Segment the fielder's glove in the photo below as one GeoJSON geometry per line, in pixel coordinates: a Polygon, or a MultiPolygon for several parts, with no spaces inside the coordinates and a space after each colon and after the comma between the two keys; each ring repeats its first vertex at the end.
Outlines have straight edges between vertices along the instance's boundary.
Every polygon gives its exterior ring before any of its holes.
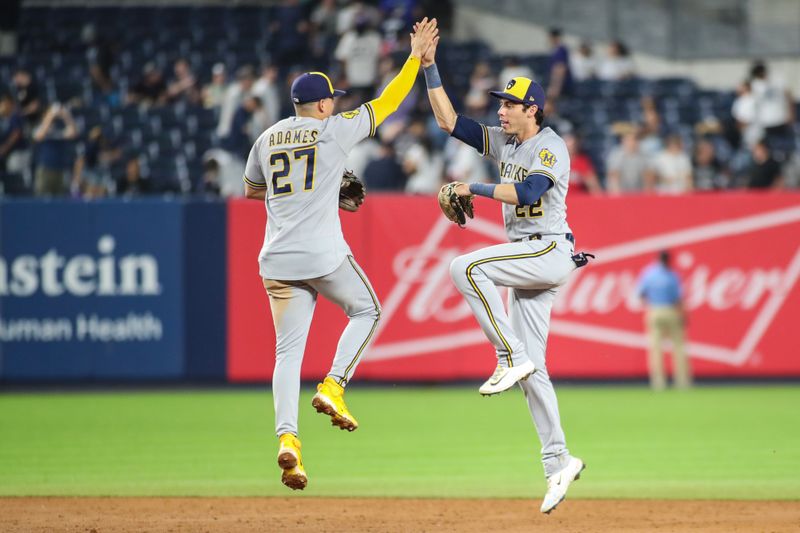
{"type": "Polygon", "coordinates": [[[365,186],[352,171],[345,170],[341,183],[339,197],[339,207],[344,210],[351,212],[356,212],[363,203],[365,198],[365,186]]]}
{"type": "Polygon", "coordinates": [[[438,202],[442,211],[447,218],[461,226],[465,225],[467,216],[474,219],[473,201],[473,196],[457,196],[455,189],[459,182],[453,182],[445,185],[441,188],[438,194],[438,202]]]}

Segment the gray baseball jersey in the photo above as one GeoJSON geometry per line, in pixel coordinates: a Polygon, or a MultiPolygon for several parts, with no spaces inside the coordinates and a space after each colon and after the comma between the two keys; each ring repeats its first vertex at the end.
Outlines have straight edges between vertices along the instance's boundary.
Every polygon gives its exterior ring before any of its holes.
{"type": "Polygon", "coordinates": [[[566,203],[570,165],[568,152],[562,139],[549,128],[545,128],[533,137],[519,144],[501,128],[482,125],[483,142],[469,143],[483,149],[483,154],[498,161],[502,184],[522,182],[531,174],[542,174],[554,183],[534,205],[502,205],[506,231],[511,242],[479,249],[455,258],[451,264],[450,273],[456,286],[467,301],[482,329],[495,348],[499,363],[504,366],[516,366],[528,360],[533,361],[537,372],[518,383],[525,394],[539,437],[545,474],[548,478],[563,469],[571,458],[561,424],[556,396],[546,366],[546,348],[552,304],[559,288],[575,269],[573,243],[565,234],[571,232],[566,220],[566,203]],[[508,313],[497,289],[498,285],[509,288],[508,313]],[[542,234],[542,240],[519,240],[534,234],[542,234]]]}
{"type": "Polygon", "coordinates": [[[324,276],[336,270],[351,252],[343,236],[339,217],[338,196],[347,153],[360,141],[375,132],[374,112],[368,103],[356,109],[320,120],[314,118],[293,116],[278,122],[264,132],[253,145],[246,165],[244,181],[251,187],[266,189],[267,222],[264,243],[258,258],[261,277],[266,279],[289,280],[307,280],[324,276]]]}
{"type": "Polygon", "coordinates": [[[570,166],[569,154],[563,139],[548,127],[543,129],[536,135],[519,144],[500,127],[489,127],[482,125],[485,131],[485,154],[498,161],[501,183],[514,183],[523,181],[531,174],[541,174],[552,180],[553,186],[545,192],[537,202],[529,206],[503,204],[504,222],[509,239],[513,241],[537,233],[544,235],[572,233],[566,221],[566,197],[568,189],[570,166]]]}

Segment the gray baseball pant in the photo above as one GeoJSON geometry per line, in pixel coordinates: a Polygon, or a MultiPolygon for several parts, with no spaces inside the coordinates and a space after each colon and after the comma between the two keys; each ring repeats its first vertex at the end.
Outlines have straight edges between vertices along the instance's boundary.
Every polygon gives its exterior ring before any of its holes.
{"type": "Polygon", "coordinates": [[[353,258],[349,255],[339,268],[330,274],[316,279],[297,281],[263,280],[269,298],[276,335],[276,358],[272,384],[275,413],[276,435],[287,433],[298,434],[298,415],[301,367],[308,334],[318,294],[323,296],[340,307],[350,319],[340,338],[329,375],[344,387],[352,376],[378,325],[380,314],[380,305],[373,289],[366,276],[353,258]]]}
{"type": "Polygon", "coordinates": [[[484,248],[458,257],[452,262],[450,272],[456,286],[468,302],[483,331],[495,348],[499,364],[509,366],[521,364],[526,358],[532,360],[537,370],[527,379],[519,383],[526,397],[529,409],[542,445],[541,452],[545,475],[549,477],[564,468],[570,457],[560,419],[556,395],[546,367],[545,354],[552,305],[559,286],[566,282],[569,275],[576,267],[571,257],[574,253],[573,244],[565,239],[536,240],[502,244],[484,248]],[[509,314],[505,310],[497,286],[509,287],[509,314]]]}

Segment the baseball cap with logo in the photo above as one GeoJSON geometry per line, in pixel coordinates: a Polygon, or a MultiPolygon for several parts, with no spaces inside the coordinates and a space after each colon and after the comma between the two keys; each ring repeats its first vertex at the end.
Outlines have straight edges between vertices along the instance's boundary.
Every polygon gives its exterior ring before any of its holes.
{"type": "Polygon", "coordinates": [[[345,95],[346,91],[335,90],[329,77],[321,72],[307,72],[296,78],[292,84],[291,91],[291,95],[292,101],[296,104],[301,104],[320,100],[326,98],[330,98],[345,95]]]}
{"type": "Polygon", "coordinates": [[[508,100],[526,105],[537,105],[540,109],[544,110],[545,102],[545,92],[541,85],[528,78],[522,77],[516,77],[509,81],[504,91],[490,91],[491,95],[497,98],[508,100]]]}

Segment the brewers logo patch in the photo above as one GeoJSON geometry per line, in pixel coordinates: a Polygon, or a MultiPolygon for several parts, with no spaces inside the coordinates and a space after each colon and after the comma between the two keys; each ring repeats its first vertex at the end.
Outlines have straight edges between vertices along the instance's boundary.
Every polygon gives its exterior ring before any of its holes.
{"type": "Polygon", "coordinates": [[[354,110],[341,113],[341,116],[347,119],[352,119],[356,117],[359,113],[360,111],[357,109],[354,110]]]}
{"type": "Polygon", "coordinates": [[[552,152],[545,148],[540,151],[538,156],[540,159],[543,165],[549,168],[553,167],[556,161],[556,158],[552,152]]]}
{"type": "Polygon", "coordinates": [[[516,81],[517,80],[513,79],[509,81],[506,87],[506,90],[510,90],[516,83],[516,81]]]}

